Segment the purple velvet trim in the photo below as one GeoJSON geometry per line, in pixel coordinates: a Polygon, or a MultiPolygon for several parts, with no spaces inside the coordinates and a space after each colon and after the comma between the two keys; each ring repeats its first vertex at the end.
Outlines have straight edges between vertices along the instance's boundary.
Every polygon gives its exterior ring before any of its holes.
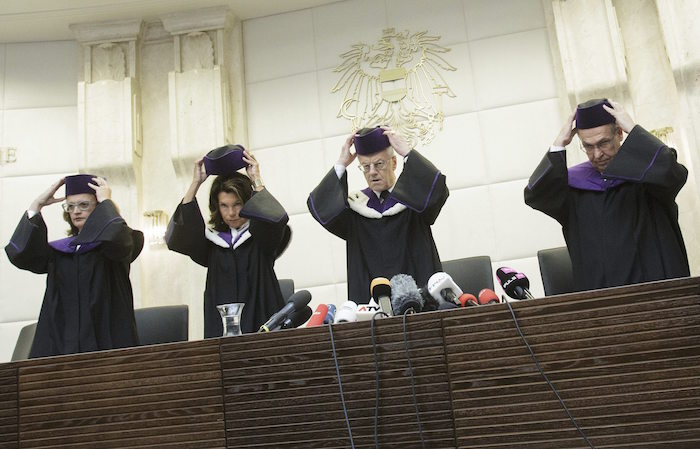
{"type": "Polygon", "coordinates": [[[219,231],[218,234],[229,246],[233,245],[231,232],[230,231],[219,231]]]}
{"type": "Polygon", "coordinates": [[[372,209],[380,213],[382,213],[400,202],[394,198],[390,193],[389,195],[383,203],[381,202],[379,197],[369,188],[364,188],[361,192],[367,196],[368,198],[367,206],[372,209]]]}
{"type": "Polygon", "coordinates": [[[66,196],[80,194],[84,193],[95,194],[95,190],[91,188],[88,184],[93,182],[92,178],[97,177],[90,174],[78,174],[78,175],[65,176],[65,192],[66,196]]]}
{"type": "Polygon", "coordinates": [[[76,245],[73,243],[76,237],[72,236],[66,238],[50,242],[49,241],[49,245],[54,249],[60,252],[68,254],[74,254],[72,253],[82,254],[90,251],[94,249],[99,246],[102,242],[93,242],[81,244],[77,251],[75,250],[76,245]]]}
{"type": "Polygon", "coordinates": [[[622,179],[612,178],[605,177],[593,167],[590,161],[568,168],[568,186],[582,190],[603,192],[610,188],[614,188],[626,181],[622,179]]]}
{"type": "Polygon", "coordinates": [[[309,199],[313,213],[314,215],[321,225],[325,225],[334,219],[338,214],[335,215],[328,220],[325,221],[321,219],[321,218],[316,209],[314,204],[313,197],[309,194],[309,199]]]}
{"type": "Polygon", "coordinates": [[[417,212],[421,212],[425,211],[428,206],[430,200],[437,181],[441,173],[442,172],[438,171],[437,172],[435,176],[430,189],[427,196],[425,203],[422,209],[418,210],[415,211],[417,212]]]}
{"type": "Polygon", "coordinates": [[[19,247],[12,241],[10,241],[9,244],[13,246],[16,250],[21,251],[20,247],[19,247]]]}
{"type": "Polygon", "coordinates": [[[378,127],[362,136],[355,134],[354,139],[354,145],[356,153],[362,155],[370,155],[383,150],[391,146],[388,137],[384,134],[384,130],[378,127]]]}

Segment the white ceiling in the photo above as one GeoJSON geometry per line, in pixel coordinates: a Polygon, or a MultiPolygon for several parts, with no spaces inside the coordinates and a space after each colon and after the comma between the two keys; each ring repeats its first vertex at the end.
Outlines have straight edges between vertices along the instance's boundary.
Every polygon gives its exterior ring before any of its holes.
{"type": "Polygon", "coordinates": [[[335,2],[336,0],[0,0],[0,43],[63,40],[72,40],[73,36],[69,28],[70,24],[75,23],[140,18],[144,20],[157,20],[162,14],[214,6],[227,6],[242,20],[287,12],[335,2]]]}

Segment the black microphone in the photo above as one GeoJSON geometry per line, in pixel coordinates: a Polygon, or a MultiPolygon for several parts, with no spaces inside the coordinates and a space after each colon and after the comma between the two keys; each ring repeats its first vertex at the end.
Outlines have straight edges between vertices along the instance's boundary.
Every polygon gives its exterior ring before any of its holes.
{"type": "Polygon", "coordinates": [[[303,308],[295,310],[289,314],[289,315],[284,321],[281,326],[281,329],[287,329],[296,328],[303,324],[310,319],[313,313],[312,309],[308,306],[304,306],[303,308]]]}
{"type": "Polygon", "coordinates": [[[529,299],[534,299],[534,297],[529,290],[529,280],[524,274],[507,267],[502,267],[497,269],[496,274],[503,289],[509,297],[520,300],[529,299]]]}
{"type": "Polygon", "coordinates": [[[281,326],[285,319],[294,311],[308,305],[311,299],[311,294],[306,290],[299,290],[290,296],[286,304],[282,309],[271,316],[266,323],[260,326],[259,332],[268,332],[281,326]]]}
{"type": "Polygon", "coordinates": [[[423,301],[415,281],[410,275],[402,274],[397,274],[392,277],[390,282],[391,286],[391,302],[393,311],[395,316],[402,315],[408,313],[416,313],[422,311],[423,301]]]}
{"type": "Polygon", "coordinates": [[[425,312],[434,311],[438,310],[441,305],[441,302],[437,301],[430,293],[427,286],[419,288],[419,292],[423,301],[423,306],[422,311],[425,312]]]}

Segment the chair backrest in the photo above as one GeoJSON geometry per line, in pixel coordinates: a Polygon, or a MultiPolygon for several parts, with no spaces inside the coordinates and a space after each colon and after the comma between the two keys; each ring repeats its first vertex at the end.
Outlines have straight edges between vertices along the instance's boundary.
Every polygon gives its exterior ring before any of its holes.
{"type": "Polygon", "coordinates": [[[23,327],[20,331],[13,353],[11,357],[11,361],[24,360],[28,359],[35,335],[37,323],[33,323],[23,327]]]}
{"type": "Polygon", "coordinates": [[[294,283],[293,279],[278,279],[283,298],[285,302],[289,299],[294,292],[294,283]]]}
{"type": "Polygon", "coordinates": [[[172,305],[168,306],[149,307],[134,310],[138,336],[141,346],[146,345],[184,341],[188,341],[188,319],[189,317],[187,305],[172,305]]]}
{"type": "Polygon", "coordinates": [[[574,291],[572,264],[570,258],[567,247],[559,247],[537,251],[537,256],[545,294],[547,296],[569,293],[574,291]]]}
{"type": "Polygon", "coordinates": [[[494,289],[491,260],[489,256],[477,256],[468,258],[456,259],[442,262],[443,271],[451,276],[456,284],[466,293],[470,293],[477,297],[479,291],[485,288],[494,289]]]}

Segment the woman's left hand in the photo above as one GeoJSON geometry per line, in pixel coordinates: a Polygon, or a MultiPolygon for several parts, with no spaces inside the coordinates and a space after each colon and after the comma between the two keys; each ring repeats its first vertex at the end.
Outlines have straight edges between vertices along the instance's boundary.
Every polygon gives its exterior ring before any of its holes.
{"type": "Polygon", "coordinates": [[[104,178],[96,177],[92,179],[93,183],[88,184],[95,192],[96,197],[98,202],[100,203],[107,199],[111,199],[111,189],[104,178]]]}

